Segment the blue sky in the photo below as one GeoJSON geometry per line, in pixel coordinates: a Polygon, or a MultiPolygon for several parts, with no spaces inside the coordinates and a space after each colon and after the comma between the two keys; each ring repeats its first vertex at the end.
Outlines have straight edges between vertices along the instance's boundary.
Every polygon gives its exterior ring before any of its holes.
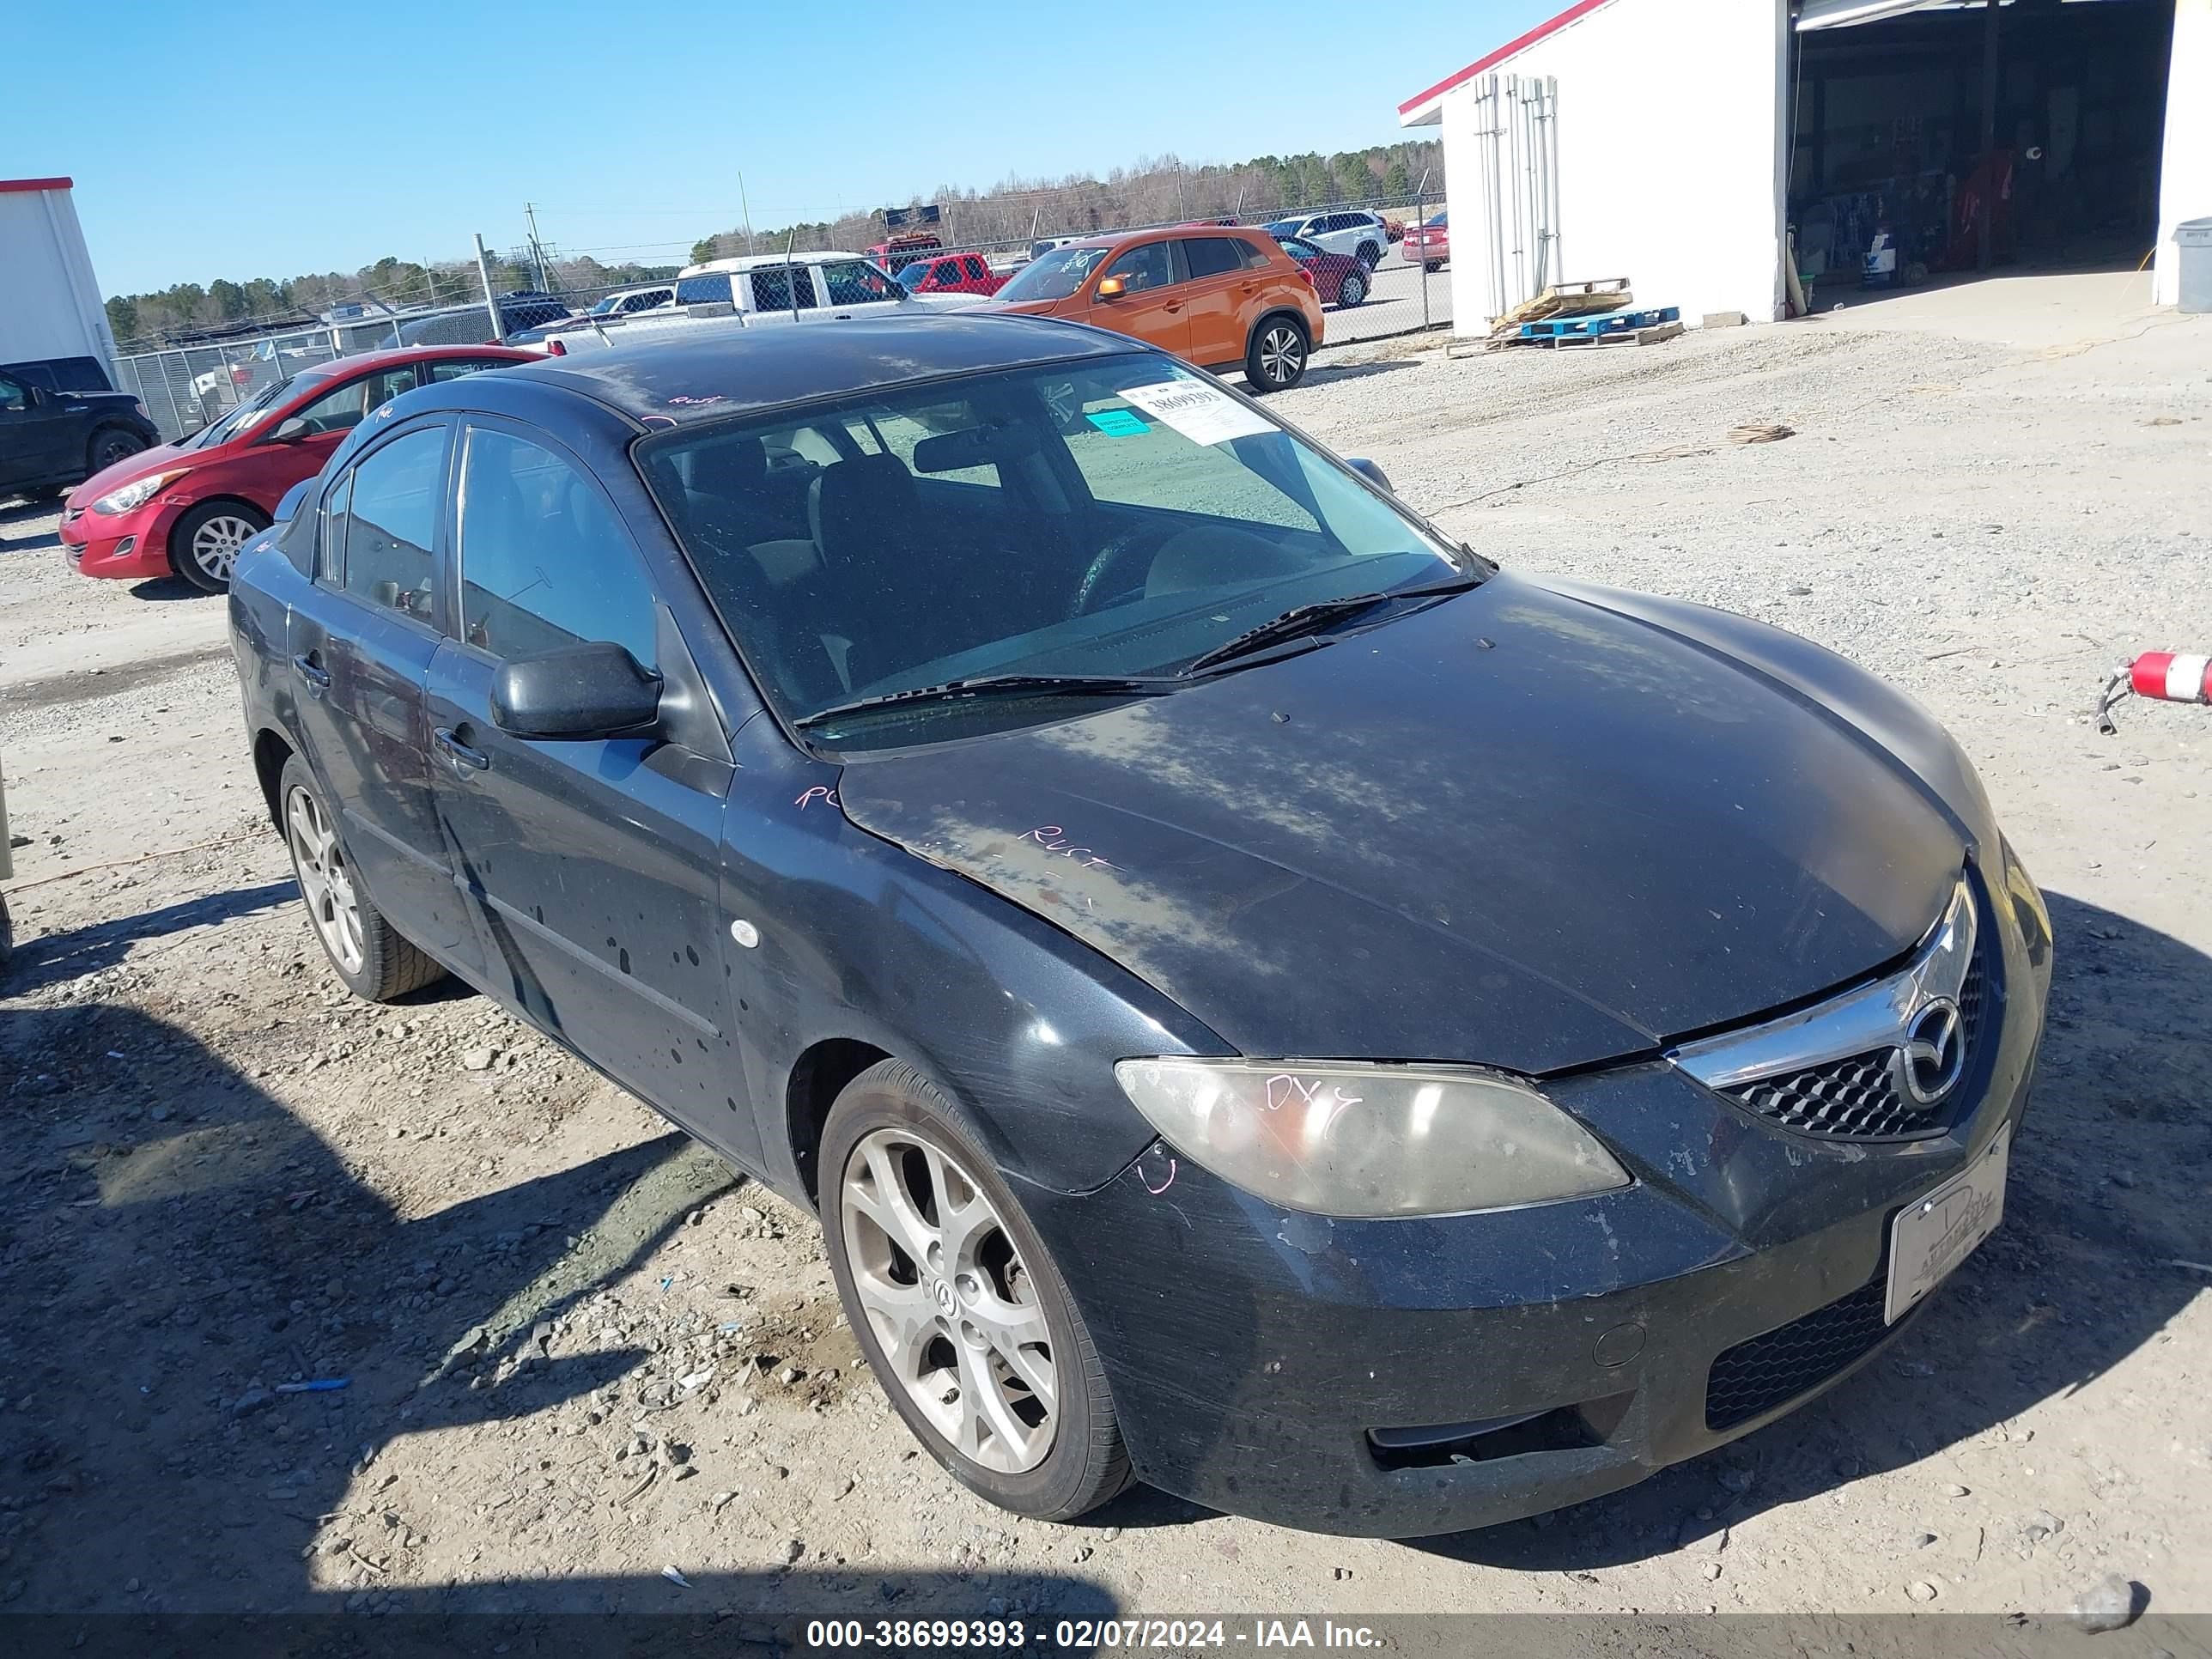
{"type": "Polygon", "coordinates": [[[951,186],[1096,171],[1170,151],[1191,162],[1368,146],[1397,138],[1395,104],[1556,10],[1564,0],[1395,0],[1380,6],[1317,0],[1052,0],[976,8],[945,0],[657,0],[392,1],[335,11],[266,0],[98,7],[79,0],[7,0],[0,25],[12,63],[40,66],[44,88],[0,133],[0,177],[68,175],[103,290],[135,293],[181,282],[354,270],[386,254],[418,261],[465,257],[477,230],[495,248],[520,241],[527,200],[548,242],[610,260],[679,258],[694,238],[738,224],[740,169],[757,226],[818,219],[951,186]]]}

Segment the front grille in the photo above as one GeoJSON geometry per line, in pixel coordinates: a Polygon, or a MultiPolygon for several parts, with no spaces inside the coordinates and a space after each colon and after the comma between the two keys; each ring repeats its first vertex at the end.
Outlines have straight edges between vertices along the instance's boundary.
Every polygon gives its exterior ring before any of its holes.
{"type": "Polygon", "coordinates": [[[1762,1414],[1819,1386],[1870,1351],[1893,1328],[1884,1325],[1886,1285],[1884,1272],[1879,1271],[1865,1286],[1790,1323],[1729,1348],[1715,1359],[1709,1373],[1705,1418],[1711,1431],[1726,1430],[1762,1414]]]}
{"type": "Polygon", "coordinates": [[[1724,1090],[1730,1098],[1777,1123],[1802,1133],[1838,1138],[1911,1139],[1942,1134],[1955,1119],[1957,1107],[1972,1097],[1978,1057],[1978,1040],[1986,1001],[1984,969],[1978,951],[1960,988],[1958,999],[1965,1060],[1960,1079],[1948,1097],[1924,1108],[1898,1087],[1891,1065],[1898,1050],[1887,1047],[1724,1090]]]}

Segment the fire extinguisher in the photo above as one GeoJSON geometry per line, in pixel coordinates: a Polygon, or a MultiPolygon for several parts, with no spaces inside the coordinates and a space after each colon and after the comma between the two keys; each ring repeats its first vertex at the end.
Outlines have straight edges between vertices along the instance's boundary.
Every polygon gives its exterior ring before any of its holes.
{"type": "Polygon", "coordinates": [[[2107,680],[2095,711],[2098,730],[2108,735],[2116,731],[2110,712],[2121,699],[2130,695],[2154,700],[2212,705],[2212,653],[2149,652],[2117,667],[2107,680]]]}

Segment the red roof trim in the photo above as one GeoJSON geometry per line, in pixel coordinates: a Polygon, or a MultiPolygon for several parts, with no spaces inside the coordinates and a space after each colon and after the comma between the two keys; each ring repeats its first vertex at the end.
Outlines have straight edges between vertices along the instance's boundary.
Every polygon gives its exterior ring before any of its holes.
{"type": "Polygon", "coordinates": [[[1523,51],[1606,3],[1610,0],[1578,0],[1562,12],[1397,106],[1401,117],[1523,51]]]}
{"type": "Polygon", "coordinates": [[[17,179],[0,179],[0,193],[41,191],[53,190],[73,189],[73,180],[66,176],[54,178],[17,179]]]}

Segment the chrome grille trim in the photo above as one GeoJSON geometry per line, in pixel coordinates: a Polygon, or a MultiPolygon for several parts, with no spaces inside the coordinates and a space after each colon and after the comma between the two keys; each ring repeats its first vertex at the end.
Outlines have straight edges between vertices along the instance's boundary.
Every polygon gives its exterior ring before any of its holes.
{"type": "Polygon", "coordinates": [[[1973,1015],[1982,1013],[1980,995],[1966,998],[1975,957],[1978,921],[1971,887],[1961,878],[1943,912],[1905,968],[1883,979],[1859,987],[1791,1015],[1680,1047],[1668,1054],[1670,1060],[1708,1087],[1740,1098],[1750,1094],[1749,1085],[1899,1050],[1916,1015],[1934,1000],[1970,1001],[1973,1015]]]}

